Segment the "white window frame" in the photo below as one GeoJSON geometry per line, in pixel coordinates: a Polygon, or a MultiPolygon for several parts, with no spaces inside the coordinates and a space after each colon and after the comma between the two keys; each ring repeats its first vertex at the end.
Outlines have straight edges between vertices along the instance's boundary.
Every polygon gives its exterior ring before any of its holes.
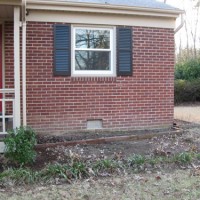
{"type": "Polygon", "coordinates": [[[85,26],[82,25],[78,26],[72,26],[71,36],[72,40],[72,44],[71,61],[72,64],[71,69],[71,75],[77,77],[77,76],[91,77],[89,76],[95,77],[93,76],[100,77],[115,77],[116,75],[116,28],[114,27],[103,27],[91,25],[92,26],[85,26]],[[86,48],[76,48],[76,37],[75,39],[77,29],[81,29],[100,30],[109,30],[110,32],[110,49],[90,49],[90,51],[101,51],[105,52],[106,51],[110,52],[110,61],[111,67],[110,65],[110,70],[75,70],[75,51],[78,50],[89,50],[86,48]]]}

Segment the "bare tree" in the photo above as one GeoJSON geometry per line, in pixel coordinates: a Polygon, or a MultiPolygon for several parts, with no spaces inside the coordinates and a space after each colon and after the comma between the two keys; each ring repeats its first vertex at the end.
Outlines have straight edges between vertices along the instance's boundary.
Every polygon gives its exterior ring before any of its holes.
{"type": "MultiPolygon", "coordinates": [[[[198,35],[200,23],[200,18],[199,20],[200,14],[200,0],[189,0],[187,1],[191,3],[187,5],[187,10],[184,6],[183,9],[185,10],[184,19],[185,17],[185,21],[184,30],[186,31],[181,33],[185,35],[186,45],[186,49],[187,55],[186,55],[188,58],[192,56],[192,57],[196,58],[197,56],[198,45],[199,41],[198,42],[199,35],[198,35]],[[189,10],[188,9],[188,5],[190,5],[191,6],[189,10]],[[191,52],[191,48],[192,46],[192,50],[191,52]]],[[[186,1],[183,1],[183,6],[185,2],[186,1]]]]}
{"type": "Polygon", "coordinates": [[[193,23],[193,27],[191,27],[191,33],[193,45],[194,58],[198,57],[197,56],[197,48],[196,48],[198,40],[198,35],[197,35],[199,20],[200,5],[200,1],[196,2],[197,1],[193,0],[195,3],[194,8],[193,8],[195,12],[196,16],[194,19],[193,23]]]}

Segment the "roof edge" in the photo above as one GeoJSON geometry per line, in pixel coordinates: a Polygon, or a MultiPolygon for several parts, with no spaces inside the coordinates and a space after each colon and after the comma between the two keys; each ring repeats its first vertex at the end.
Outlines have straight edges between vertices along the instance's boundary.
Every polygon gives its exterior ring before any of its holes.
{"type": "Polygon", "coordinates": [[[105,13],[112,14],[117,13],[115,14],[142,15],[148,16],[147,15],[153,16],[170,17],[177,18],[180,14],[184,13],[184,11],[179,9],[175,10],[171,9],[160,9],[156,8],[138,7],[133,7],[121,5],[117,5],[105,4],[78,2],[67,1],[56,0],[52,1],[48,0],[28,0],[27,3],[27,7],[28,9],[49,10],[53,10],[72,11],[93,12],[105,13]]]}

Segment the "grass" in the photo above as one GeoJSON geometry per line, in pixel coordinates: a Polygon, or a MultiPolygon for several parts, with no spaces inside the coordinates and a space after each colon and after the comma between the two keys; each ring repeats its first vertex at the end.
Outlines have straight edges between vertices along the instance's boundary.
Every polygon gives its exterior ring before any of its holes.
{"type": "Polygon", "coordinates": [[[25,188],[21,187],[13,193],[0,192],[0,200],[8,199],[13,200],[25,200],[46,199],[51,200],[56,199],[85,200],[105,200],[109,199],[124,200],[132,200],[136,199],[153,200],[171,200],[182,199],[189,200],[200,199],[200,191],[199,189],[200,181],[199,177],[191,176],[189,171],[185,170],[178,170],[171,173],[164,173],[156,174],[158,173],[146,174],[135,174],[119,176],[112,176],[108,178],[94,180],[93,178],[82,180],[78,180],[72,184],[57,185],[53,185],[41,186],[42,185],[28,187],[25,188]],[[155,177],[160,176],[159,180],[155,177]]]}

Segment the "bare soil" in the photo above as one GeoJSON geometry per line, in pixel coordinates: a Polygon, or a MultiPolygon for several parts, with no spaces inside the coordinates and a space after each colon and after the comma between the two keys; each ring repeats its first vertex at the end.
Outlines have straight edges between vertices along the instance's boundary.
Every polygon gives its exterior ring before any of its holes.
{"type": "MultiPolygon", "coordinates": [[[[170,134],[172,130],[168,130],[169,134],[163,136],[159,137],[155,137],[151,139],[136,141],[128,141],[114,142],[102,144],[92,145],[79,145],[66,147],[62,146],[59,146],[55,148],[51,148],[41,149],[37,151],[38,155],[35,163],[30,167],[34,169],[40,169],[44,167],[50,163],[64,163],[68,160],[71,153],[78,155],[84,160],[90,159],[95,160],[99,158],[112,159],[117,155],[123,158],[127,158],[134,154],[146,155],[159,154],[163,154],[164,153],[172,155],[183,152],[193,151],[200,152],[200,129],[193,124],[187,122],[175,120],[176,127],[180,128],[183,134],[181,135],[170,134]]],[[[83,139],[105,137],[126,134],[145,134],[152,133],[152,130],[146,130],[144,131],[127,132],[107,133],[85,133],[75,134],[77,135],[54,136],[38,137],[38,142],[41,143],[58,142],[73,140],[79,140],[83,139]]],[[[159,134],[159,130],[156,130],[157,131],[159,134]]]]}
{"type": "MultiPolygon", "coordinates": [[[[114,142],[102,144],[92,145],[79,145],[66,147],[62,146],[59,146],[55,148],[49,148],[37,150],[37,156],[36,160],[34,164],[27,166],[35,170],[39,170],[43,168],[48,164],[62,163],[60,164],[66,163],[69,158],[71,153],[79,155],[81,159],[86,160],[90,159],[95,160],[99,158],[112,159],[117,155],[120,155],[120,157],[127,158],[133,154],[148,155],[163,153],[169,154],[173,155],[177,153],[190,151],[195,150],[196,152],[200,152],[200,129],[195,128],[195,124],[178,120],[175,121],[176,126],[182,130],[182,135],[170,134],[172,129],[165,130],[165,131],[170,133],[166,135],[167,136],[155,137],[151,139],[136,141],[128,141],[114,142]],[[187,129],[190,125],[194,128],[187,129]]],[[[76,140],[86,139],[115,136],[118,135],[149,134],[156,131],[159,135],[160,130],[144,130],[142,131],[116,132],[102,133],[103,132],[95,133],[88,132],[82,133],[70,134],[62,136],[38,136],[38,143],[49,143],[76,140]]],[[[5,159],[2,154],[0,157],[0,173],[5,166],[12,167],[9,163],[7,165],[5,159]]]]}

